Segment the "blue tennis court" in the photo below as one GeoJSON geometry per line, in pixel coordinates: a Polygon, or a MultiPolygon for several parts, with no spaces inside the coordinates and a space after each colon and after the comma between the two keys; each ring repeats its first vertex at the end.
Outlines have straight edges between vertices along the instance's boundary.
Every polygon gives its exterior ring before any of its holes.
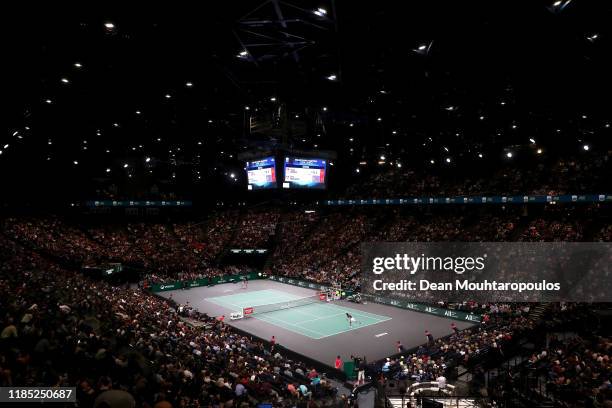
{"type": "MultiPolygon", "coordinates": [[[[391,319],[391,317],[378,315],[347,307],[337,305],[332,302],[319,301],[314,303],[253,315],[254,318],[302,335],[315,339],[319,339],[377,324],[391,319]],[[356,320],[350,326],[346,317],[346,313],[350,313],[356,320]]],[[[243,308],[260,306],[269,304],[294,301],[303,297],[271,289],[262,290],[209,298],[205,300],[235,311],[242,311],[243,308]]]]}

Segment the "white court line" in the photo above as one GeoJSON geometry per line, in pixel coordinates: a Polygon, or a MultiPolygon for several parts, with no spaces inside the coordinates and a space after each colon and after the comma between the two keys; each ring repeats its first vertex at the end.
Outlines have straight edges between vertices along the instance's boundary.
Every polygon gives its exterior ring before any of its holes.
{"type": "Polygon", "coordinates": [[[329,318],[340,316],[344,315],[344,313],[340,313],[340,314],[331,315],[327,315],[323,317],[316,318],[307,320],[303,320],[298,323],[301,324],[319,320],[323,320],[329,318]]]}
{"type": "MultiPolygon", "coordinates": [[[[263,315],[265,316],[269,319],[274,320],[284,325],[293,326],[300,329],[320,335],[324,335],[325,334],[314,330],[303,327],[298,324],[291,323],[281,319],[277,319],[272,317],[268,315],[263,315]]],[[[255,318],[268,323],[275,324],[272,322],[270,322],[265,319],[260,317],[254,316],[254,318],[255,318]]],[[[303,332],[299,332],[294,330],[288,329],[287,327],[279,326],[279,327],[304,335],[303,332]]],[[[315,336],[315,340],[323,337],[316,338],[315,336]]]]}
{"type": "MultiPolygon", "coordinates": [[[[307,321],[301,321],[296,324],[287,322],[286,320],[271,317],[268,315],[269,318],[288,325],[297,327],[311,332],[320,334],[321,336],[314,339],[321,339],[343,333],[373,325],[377,324],[381,322],[393,319],[389,317],[379,316],[375,322],[366,323],[365,325],[356,326],[351,326],[345,329],[327,334],[321,333],[299,325],[307,321]]],[[[331,315],[324,316],[309,320],[309,322],[320,320],[323,320],[340,315],[343,315],[344,313],[339,314],[331,315]]],[[[338,309],[345,310],[353,310],[351,309],[343,309],[338,307],[338,309]]],[[[358,312],[353,314],[358,315],[358,312]]],[[[260,319],[264,321],[266,319],[260,319]]]]}
{"type": "Polygon", "coordinates": [[[224,307],[228,309],[233,309],[231,308],[238,309],[235,311],[242,311],[243,307],[226,301],[216,300],[212,300],[216,298],[208,298],[210,299],[205,299],[203,300],[208,301],[214,304],[224,307]]]}
{"type": "Polygon", "coordinates": [[[391,320],[391,318],[389,318],[382,320],[377,320],[379,321],[360,326],[353,326],[346,329],[329,334],[319,338],[318,339],[329,337],[347,332],[354,330],[355,330],[373,325],[386,321],[391,320]]]}
{"type": "Polygon", "coordinates": [[[358,315],[363,317],[367,317],[378,320],[383,319],[389,320],[388,316],[384,316],[371,313],[362,311],[358,309],[355,309],[347,308],[333,304],[329,304],[327,303],[323,305],[325,306],[329,306],[332,308],[342,310],[346,312],[348,312],[354,315],[358,315]]]}
{"type": "MultiPolygon", "coordinates": [[[[318,318],[322,317],[321,316],[316,314],[311,313],[300,310],[300,307],[296,307],[294,311],[292,312],[297,313],[299,313],[308,316],[318,318]]],[[[290,309],[286,309],[284,310],[288,310],[290,309]]]]}

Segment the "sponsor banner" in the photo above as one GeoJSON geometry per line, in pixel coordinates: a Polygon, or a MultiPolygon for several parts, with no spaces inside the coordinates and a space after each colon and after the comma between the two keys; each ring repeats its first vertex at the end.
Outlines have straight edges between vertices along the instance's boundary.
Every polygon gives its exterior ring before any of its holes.
{"type": "MultiPolygon", "coordinates": [[[[468,312],[449,309],[424,304],[405,301],[379,296],[374,296],[366,294],[361,294],[361,296],[371,302],[393,306],[418,312],[425,313],[457,320],[467,321],[476,323],[480,323],[482,318],[481,315],[468,312]]],[[[321,291],[332,289],[330,286],[286,277],[271,275],[269,279],[279,282],[308,288],[321,291]]],[[[351,291],[344,291],[346,296],[355,294],[351,291]]]]}
{"type": "Polygon", "coordinates": [[[229,275],[221,277],[215,277],[211,279],[207,278],[185,281],[180,281],[158,284],[151,285],[149,290],[153,292],[157,292],[173,290],[185,288],[189,288],[235,282],[241,281],[243,277],[246,276],[248,280],[253,280],[262,278],[258,272],[252,272],[246,275],[229,275]]]}
{"type": "Polygon", "coordinates": [[[481,323],[482,315],[458,310],[448,309],[440,307],[395,299],[379,296],[374,296],[367,294],[362,294],[362,297],[376,303],[384,304],[422,313],[432,314],[438,316],[452,319],[477,323],[481,323]]]}
{"type": "Polygon", "coordinates": [[[434,204],[514,204],[537,203],[583,203],[612,202],[612,194],[569,194],[556,196],[536,195],[504,196],[466,196],[444,197],[409,197],[403,198],[387,199],[329,200],[323,201],[324,205],[334,206],[357,205],[411,205],[434,204]]]}

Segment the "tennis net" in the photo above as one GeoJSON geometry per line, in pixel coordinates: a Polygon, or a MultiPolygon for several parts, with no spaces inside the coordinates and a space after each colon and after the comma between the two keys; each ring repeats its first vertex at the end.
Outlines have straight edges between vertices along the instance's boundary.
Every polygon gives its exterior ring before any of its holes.
{"type": "Polygon", "coordinates": [[[247,307],[243,308],[243,316],[248,317],[256,314],[260,314],[297,307],[303,306],[325,300],[325,294],[318,294],[310,296],[281,302],[259,305],[251,307],[247,307]]]}

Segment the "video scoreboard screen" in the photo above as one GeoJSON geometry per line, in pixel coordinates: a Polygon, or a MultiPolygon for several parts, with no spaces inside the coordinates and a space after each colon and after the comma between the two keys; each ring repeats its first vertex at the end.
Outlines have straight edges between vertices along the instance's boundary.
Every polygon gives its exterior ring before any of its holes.
{"type": "Polygon", "coordinates": [[[300,188],[323,189],[327,186],[325,185],[326,169],[326,160],[305,158],[285,157],[284,166],[284,177],[283,188],[289,189],[292,188],[300,188]]]}
{"type": "Polygon", "coordinates": [[[268,157],[260,160],[246,162],[246,166],[248,185],[248,190],[277,188],[276,177],[275,161],[274,157],[268,157]]]}

